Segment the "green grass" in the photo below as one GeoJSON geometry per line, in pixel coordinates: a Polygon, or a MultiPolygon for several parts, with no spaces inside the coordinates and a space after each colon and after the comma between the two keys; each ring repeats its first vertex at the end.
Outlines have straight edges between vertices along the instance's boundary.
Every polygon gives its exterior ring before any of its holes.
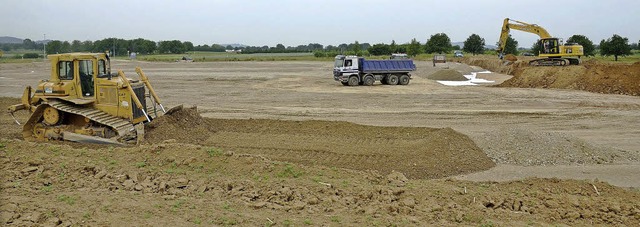
{"type": "MultiPolygon", "coordinates": [[[[183,54],[169,54],[147,55],[138,55],[136,60],[149,61],[157,61],[170,62],[182,60],[182,57],[189,57],[195,62],[229,61],[282,61],[305,60],[319,60],[314,57],[312,53],[265,53],[243,54],[220,52],[201,52],[197,51],[183,54]]],[[[129,59],[125,57],[118,57],[115,59],[129,59]]]]}
{"type": "Polygon", "coordinates": [[[286,165],[285,163],[285,168],[280,172],[276,175],[279,177],[290,177],[297,178],[303,175],[302,171],[296,170],[292,164],[287,163],[286,165]]]}
{"type": "Polygon", "coordinates": [[[70,196],[64,195],[59,195],[57,198],[58,201],[67,203],[69,205],[74,205],[76,200],[76,198],[70,196]]]}

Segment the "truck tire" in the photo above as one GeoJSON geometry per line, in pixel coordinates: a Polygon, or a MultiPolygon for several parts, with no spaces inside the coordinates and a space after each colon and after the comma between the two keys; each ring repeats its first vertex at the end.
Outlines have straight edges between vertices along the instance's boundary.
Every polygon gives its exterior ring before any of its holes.
{"type": "Polygon", "coordinates": [[[341,81],[342,85],[347,86],[348,86],[348,82],[342,82],[341,81]]]}
{"type": "Polygon", "coordinates": [[[403,85],[408,85],[410,81],[410,77],[408,75],[404,74],[399,77],[399,80],[398,84],[403,85]]]}
{"type": "Polygon", "coordinates": [[[380,81],[383,85],[387,85],[388,83],[387,78],[388,80],[388,76],[384,76],[380,81]]]}
{"type": "Polygon", "coordinates": [[[373,76],[369,75],[367,76],[365,76],[363,80],[363,85],[370,86],[372,86],[375,82],[375,80],[373,76]]]}
{"type": "Polygon", "coordinates": [[[359,82],[357,76],[352,76],[350,77],[349,77],[348,81],[348,85],[351,86],[355,86],[359,85],[359,82]]]}
{"type": "Polygon", "coordinates": [[[388,81],[387,81],[389,85],[396,85],[398,84],[398,80],[399,80],[397,75],[392,75],[388,76],[388,81]]]}

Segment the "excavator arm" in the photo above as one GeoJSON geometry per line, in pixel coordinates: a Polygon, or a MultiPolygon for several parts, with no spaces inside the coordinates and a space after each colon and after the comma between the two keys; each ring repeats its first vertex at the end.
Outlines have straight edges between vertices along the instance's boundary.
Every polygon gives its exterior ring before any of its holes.
{"type": "Polygon", "coordinates": [[[542,27],[535,24],[530,24],[516,20],[512,20],[508,18],[505,18],[503,24],[499,41],[497,51],[500,56],[503,56],[504,49],[506,45],[507,40],[509,36],[510,29],[513,29],[531,33],[538,35],[542,39],[551,38],[551,35],[542,27]]]}

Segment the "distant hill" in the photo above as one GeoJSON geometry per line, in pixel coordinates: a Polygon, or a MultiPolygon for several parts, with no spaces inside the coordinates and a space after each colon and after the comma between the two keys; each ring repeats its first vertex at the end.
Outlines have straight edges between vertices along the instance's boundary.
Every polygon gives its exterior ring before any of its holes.
{"type": "Polygon", "coordinates": [[[19,44],[23,43],[23,39],[18,38],[14,37],[4,36],[0,36],[0,43],[4,43],[19,44]]]}

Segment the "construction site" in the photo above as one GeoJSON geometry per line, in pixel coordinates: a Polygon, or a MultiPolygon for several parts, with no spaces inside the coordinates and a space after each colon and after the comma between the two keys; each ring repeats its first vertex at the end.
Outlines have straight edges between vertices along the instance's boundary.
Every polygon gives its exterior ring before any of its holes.
{"type": "MultiPolygon", "coordinates": [[[[31,112],[23,111],[0,115],[0,168],[1,190],[0,213],[2,223],[20,226],[139,225],[342,226],[524,226],[574,226],[599,225],[636,226],[640,224],[640,87],[639,82],[640,63],[607,63],[588,60],[579,65],[543,67],[530,66],[525,58],[510,62],[490,56],[462,57],[436,66],[430,61],[416,61],[410,84],[406,86],[382,85],[345,87],[331,79],[332,61],[233,62],[154,62],[111,60],[111,66],[131,78],[136,67],[142,68],[166,107],[184,106],[145,124],[138,145],[106,145],[55,140],[31,141],[25,137],[21,123],[28,122],[31,112]],[[452,86],[442,81],[463,81],[469,86],[452,86]]],[[[48,62],[0,64],[0,107],[4,109],[19,103],[25,86],[35,86],[52,67],[48,62]]]]}

